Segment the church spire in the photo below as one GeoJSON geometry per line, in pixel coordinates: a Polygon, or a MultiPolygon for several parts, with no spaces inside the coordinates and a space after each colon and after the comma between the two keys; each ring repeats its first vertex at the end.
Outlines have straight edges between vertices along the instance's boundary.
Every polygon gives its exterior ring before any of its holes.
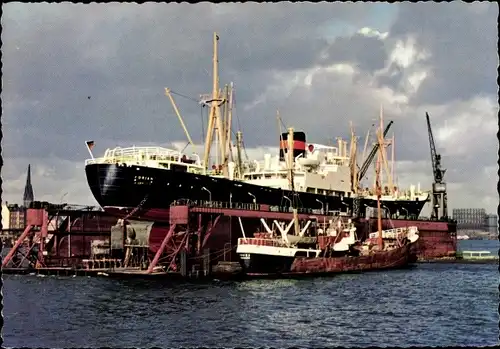
{"type": "Polygon", "coordinates": [[[34,200],[34,195],[32,186],[31,181],[31,176],[30,163],[28,166],[26,183],[23,197],[23,201],[24,207],[29,207],[29,206],[34,200]]]}

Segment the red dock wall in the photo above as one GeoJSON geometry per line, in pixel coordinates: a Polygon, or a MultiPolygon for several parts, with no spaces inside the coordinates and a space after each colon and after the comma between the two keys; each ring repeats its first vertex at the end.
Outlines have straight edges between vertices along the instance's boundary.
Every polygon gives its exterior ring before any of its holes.
{"type": "MultiPolygon", "coordinates": [[[[382,229],[388,229],[412,226],[416,226],[419,231],[419,240],[417,246],[417,251],[419,259],[427,259],[447,257],[455,256],[457,243],[456,236],[456,224],[452,222],[440,221],[408,220],[390,220],[384,219],[382,222],[382,229]]],[[[371,228],[370,232],[375,231],[377,224],[377,219],[371,219],[369,225],[371,228]]]]}

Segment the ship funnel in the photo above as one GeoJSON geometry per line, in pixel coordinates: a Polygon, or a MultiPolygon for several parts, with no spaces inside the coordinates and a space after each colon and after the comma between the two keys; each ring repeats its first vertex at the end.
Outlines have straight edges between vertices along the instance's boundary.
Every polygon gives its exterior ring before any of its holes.
{"type": "MultiPolygon", "coordinates": [[[[301,154],[305,157],[306,149],[306,136],[304,132],[293,132],[293,138],[294,142],[293,143],[294,147],[293,156],[294,159],[301,154]]],[[[282,133],[280,145],[279,156],[280,161],[285,161],[285,149],[286,151],[288,146],[287,141],[288,133],[282,133]]]]}

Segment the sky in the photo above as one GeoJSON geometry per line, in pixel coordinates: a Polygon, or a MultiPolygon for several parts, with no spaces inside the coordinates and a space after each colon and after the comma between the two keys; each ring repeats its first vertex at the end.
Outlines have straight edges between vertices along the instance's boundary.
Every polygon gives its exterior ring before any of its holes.
{"type": "MultiPolygon", "coordinates": [[[[422,189],[431,189],[432,171],[425,113],[430,114],[437,150],[442,156],[450,208],[478,207],[494,213],[498,205],[497,182],[498,119],[497,86],[497,27],[498,7],[492,3],[414,3],[380,4],[358,3],[195,4],[32,4],[10,3],[3,6],[2,27],[2,60],[3,188],[2,201],[21,203],[28,164],[32,167],[32,181],[36,200],[97,205],[86,183],[84,163],[88,156],[85,140],[95,140],[94,154],[102,155],[107,147],[139,145],[184,146],[187,141],[164,90],[167,86],[175,92],[197,99],[202,94],[211,92],[212,36],[215,30],[219,35],[220,80],[222,84],[234,82],[235,98],[234,130],[242,129],[248,157],[258,159],[266,152],[277,153],[278,129],[275,116],[278,109],[285,124],[306,132],[309,141],[320,143],[332,142],[338,136],[349,137],[351,121],[361,144],[383,105],[385,122],[394,121],[396,169],[397,183],[402,187],[420,183],[422,189]]],[[[194,141],[200,143],[207,120],[201,118],[200,105],[189,99],[173,95],[194,141]]]]}

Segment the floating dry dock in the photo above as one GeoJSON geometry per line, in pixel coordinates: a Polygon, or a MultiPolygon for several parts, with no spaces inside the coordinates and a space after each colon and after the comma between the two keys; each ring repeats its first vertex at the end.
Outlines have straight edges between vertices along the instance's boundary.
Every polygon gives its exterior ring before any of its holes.
{"type": "MultiPolygon", "coordinates": [[[[151,277],[196,278],[205,277],[230,278],[238,276],[240,271],[239,263],[235,251],[238,238],[242,237],[242,228],[250,237],[255,232],[261,230],[261,218],[271,220],[290,221],[294,218],[292,212],[274,211],[273,207],[249,204],[209,202],[194,206],[178,202],[162,213],[164,217],[163,222],[149,222],[130,220],[125,217],[112,216],[97,208],[91,207],[72,207],[39,203],[26,210],[27,224],[26,228],[3,261],[2,268],[6,274],[27,274],[32,273],[56,275],[82,275],[136,277],[142,276],[151,277]]],[[[361,239],[369,232],[371,223],[366,219],[360,219],[356,224],[361,239]]],[[[328,216],[298,213],[299,221],[315,220],[319,221],[328,220],[328,216]]],[[[418,221],[412,221],[412,225],[418,225],[418,221]]]]}

